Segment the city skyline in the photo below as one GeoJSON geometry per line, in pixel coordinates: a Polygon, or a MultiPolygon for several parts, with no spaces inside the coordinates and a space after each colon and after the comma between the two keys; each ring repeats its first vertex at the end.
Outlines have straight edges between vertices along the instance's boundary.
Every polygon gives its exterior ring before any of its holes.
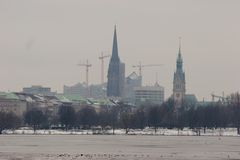
{"type": "MultiPolygon", "coordinates": [[[[89,80],[90,84],[100,83],[101,79],[100,67],[101,63],[98,59],[101,53],[111,54],[112,46],[112,33],[115,23],[118,29],[118,47],[121,59],[126,65],[126,77],[134,70],[138,74],[137,69],[131,67],[141,62],[145,64],[152,64],[161,63],[165,66],[143,70],[143,85],[154,85],[157,71],[159,82],[165,89],[167,99],[172,93],[173,74],[175,70],[175,65],[178,52],[178,37],[182,36],[182,54],[184,61],[184,69],[186,76],[187,93],[194,93],[200,101],[204,97],[209,100],[212,92],[220,95],[224,90],[226,95],[239,90],[240,77],[237,73],[240,66],[238,61],[240,50],[238,46],[240,39],[240,24],[237,19],[240,12],[238,8],[240,1],[213,1],[209,2],[175,1],[154,1],[150,3],[143,1],[112,1],[108,0],[100,1],[44,1],[32,2],[27,0],[13,3],[2,0],[0,4],[0,19],[2,23],[0,30],[0,64],[2,75],[0,86],[0,91],[19,91],[24,87],[34,85],[50,86],[54,91],[62,92],[64,84],[69,85],[85,81],[85,69],[77,66],[79,61],[84,62],[88,59],[92,66],[89,72],[89,80]],[[83,18],[88,13],[88,19],[83,18]]],[[[105,82],[109,62],[109,58],[105,63],[105,82]]]]}

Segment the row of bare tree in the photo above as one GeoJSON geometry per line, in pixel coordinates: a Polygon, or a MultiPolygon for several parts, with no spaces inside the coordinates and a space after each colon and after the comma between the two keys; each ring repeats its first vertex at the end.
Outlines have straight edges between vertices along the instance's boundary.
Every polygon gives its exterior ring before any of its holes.
{"type": "Polygon", "coordinates": [[[240,97],[238,93],[231,95],[228,104],[218,103],[209,103],[208,105],[196,106],[184,106],[177,110],[174,108],[172,99],[170,99],[161,105],[157,106],[150,105],[148,106],[134,107],[121,103],[119,105],[112,107],[103,106],[100,112],[96,112],[94,108],[90,106],[87,106],[77,112],[70,106],[61,106],[57,115],[54,116],[37,109],[28,110],[22,119],[11,113],[0,112],[0,133],[5,129],[14,129],[20,126],[31,126],[34,130],[39,129],[48,129],[54,127],[60,127],[66,130],[71,129],[89,129],[96,128],[96,126],[101,127],[102,130],[113,129],[113,135],[116,128],[124,128],[127,134],[130,129],[143,129],[146,127],[150,127],[154,128],[156,133],[158,128],[174,128],[183,129],[185,126],[195,130],[206,129],[234,127],[237,128],[238,135],[240,132],[240,97]]]}

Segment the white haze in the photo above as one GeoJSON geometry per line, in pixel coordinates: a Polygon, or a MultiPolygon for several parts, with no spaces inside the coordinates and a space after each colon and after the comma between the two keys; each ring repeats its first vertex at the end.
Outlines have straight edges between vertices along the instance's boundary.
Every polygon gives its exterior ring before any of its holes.
{"type": "MultiPolygon", "coordinates": [[[[166,99],[172,92],[173,73],[175,69],[175,63],[178,50],[178,37],[182,36],[182,51],[186,76],[187,92],[196,94],[200,101],[204,97],[209,99],[212,92],[221,95],[223,90],[227,94],[239,90],[240,75],[239,71],[240,65],[239,61],[240,57],[240,1],[235,0],[203,0],[199,1],[185,0],[149,0],[36,0],[0,0],[0,69],[1,73],[0,90],[5,91],[21,91],[22,87],[33,85],[42,85],[51,87],[61,93],[64,84],[69,85],[85,81],[85,68],[78,67],[76,63],[85,62],[87,58],[93,65],[90,69],[90,83],[100,83],[100,62],[98,57],[102,51],[106,54],[111,54],[113,30],[115,23],[117,27],[120,60],[126,63],[126,75],[137,70],[131,67],[140,61],[144,64],[151,64],[162,63],[163,67],[144,68],[143,73],[145,85],[155,84],[157,72],[159,83],[165,87],[166,99]]],[[[108,66],[108,59],[105,64],[105,74],[108,66]]]]}

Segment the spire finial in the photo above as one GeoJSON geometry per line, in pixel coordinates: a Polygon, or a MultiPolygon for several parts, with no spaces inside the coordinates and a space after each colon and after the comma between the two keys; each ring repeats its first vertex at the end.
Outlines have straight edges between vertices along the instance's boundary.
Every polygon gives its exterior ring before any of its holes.
{"type": "Polygon", "coordinates": [[[157,87],[159,87],[158,78],[158,73],[156,71],[156,81],[154,86],[157,87]]]}
{"type": "Polygon", "coordinates": [[[156,75],[155,79],[156,77],[156,83],[158,83],[158,74],[157,71],[155,77],[156,75]]]}
{"type": "Polygon", "coordinates": [[[179,54],[181,54],[181,37],[179,37],[179,54]]]}

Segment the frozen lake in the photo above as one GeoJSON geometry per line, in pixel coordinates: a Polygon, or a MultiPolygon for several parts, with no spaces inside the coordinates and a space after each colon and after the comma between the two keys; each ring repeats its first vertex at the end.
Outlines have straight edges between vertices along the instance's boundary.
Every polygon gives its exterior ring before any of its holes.
{"type": "Polygon", "coordinates": [[[46,159],[50,160],[57,159],[61,160],[68,159],[92,159],[101,160],[105,159],[118,160],[128,159],[139,160],[157,159],[170,160],[214,160],[224,159],[228,160],[231,159],[233,160],[240,159],[240,137],[222,137],[214,136],[216,137],[200,136],[201,137],[193,136],[147,136],[103,135],[0,135],[0,160],[33,160],[31,159],[39,160],[46,159]]]}

